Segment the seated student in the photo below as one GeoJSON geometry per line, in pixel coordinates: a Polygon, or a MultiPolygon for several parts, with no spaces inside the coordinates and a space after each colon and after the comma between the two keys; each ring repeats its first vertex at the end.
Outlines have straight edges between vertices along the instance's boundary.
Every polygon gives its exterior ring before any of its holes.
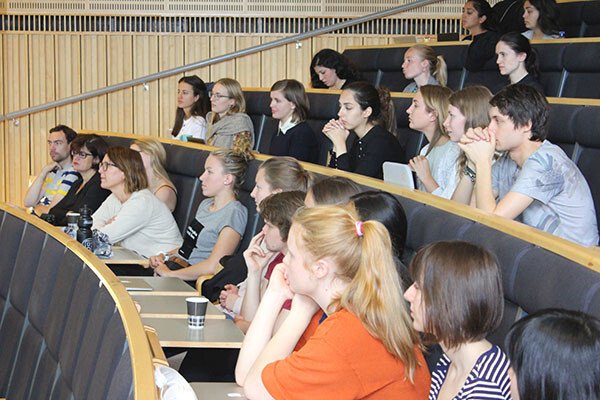
{"type": "MultiPolygon", "coordinates": [[[[248,268],[248,276],[246,282],[246,289],[242,303],[240,317],[235,320],[236,325],[245,333],[256,312],[274,268],[283,261],[284,257],[287,253],[287,241],[293,215],[298,209],[304,206],[305,193],[297,190],[272,194],[260,203],[260,214],[264,221],[264,225],[261,231],[252,240],[248,248],[243,254],[248,268]]],[[[278,325],[286,318],[291,306],[291,301],[284,303],[279,318],[278,325]]]]}
{"type": "Polygon", "coordinates": [[[465,68],[469,71],[481,71],[487,62],[495,57],[495,47],[499,36],[493,29],[492,12],[492,8],[486,0],[468,0],[464,6],[461,20],[463,28],[470,33],[463,39],[472,41],[468,48],[465,64],[465,68]]]}
{"type": "Polygon", "coordinates": [[[249,141],[239,141],[240,148],[216,150],[210,153],[205,163],[205,169],[200,178],[202,185],[202,193],[206,198],[198,207],[195,218],[187,227],[182,246],[172,250],[166,254],[159,254],[150,258],[150,265],[154,270],[155,275],[173,277],[188,281],[197,280],[200,276],[215,274],[219,262],[222,257],[233,254],[241,241],[246,227],[248,209],[236,199],[244,182],[249,161],[254,157],[249,149],[249,141]]]}
{"type": "Polygon", "coordinates": [[[511,84],[523,84],[531,86],[538,90],[540,93],[544,94],[544,86],[538,81],[539,73],[536,50],[531,47],[528,39],[516,31],[502,35],[496,46],[497,62],[501,75],[508,75],[510,80],[511,84]]]}
{"type": "Polygon", "coordinates": [[[45,213],[62,199],[66,195],[73,183],[78,179],[78,175],[72,168],[70,152],[70,143],[77,137],[77,132],[65,125],[58,125],[49,131],[48,142],[49,154],[52,162],[44,166],[25,194],[24,203],[25,207],[34,207],[34,211],[38,215],[45,213]]]}
{"type": "Polygon", "coordinates": [[[502,34],[510,32],[522,32],[526,30],[523,19],[523,0],[501,0],[495,4],[492,8],[495,23],[499,33],[502,34]]]}
{"type": "Polygon", "coordinates": [[[251,148],[254,143],[254,128],[251,119],[245,112],[246,107],[245,100],[240,84],[236,80],[228,78],[223,78],[214,83],[210,96],[211,110],[206,116],[208,123],[206,143],[212,146],[230,148],[234,147],[235,143],[243,137],[250,141],[251,148]]]}
{"type": "Polygon", "coordinates": [[[392,161],[399,162],[402,158],[402,149],[396,137],[390,132],[395,130],[395,118],[390,118],[393,114],[393,106],[388,89],[381,88],[377,89],[371,84],[364,82],[356,82],[347,86],[342,92],[339,99],[340,108],[338,120],[331,119],[323,128],[323,132],[333,143],[329,167],[343,170],[381,179],[383,178],[383,171],[382,166],[385,161],[392,161]],[[350,149],[347,149],[346,141],[351,130],[356,136],[350,149]]]}
{"type": "Polygon", "coordinates": [[[318,205],[342,205],[347,204],[351,197],[361,192],[360,186],[353,181],[351,179],[339,176],[330,176],[322,179],[313,184],[307,191],[304,203],[306,207],[314,207],[318,205]]]}
{"type": "Polygon", "coordinates": [[[475,169],[465,168],[455,199],[467,203],[475,186],[476,207],[509,219],[521,218],[523,223],[586,246],[598,245],[598,233],[595,208],[589,187],[584,177],[576,166],[559,147],[545,140],[549,108],[547,99],[531,86],[517,84],[508,86],[492,98],[490,114],[491,122],[487,128],[470,129],[462,139],[460,146],[475,169]],[[495,151],[503,151],[507,153],[491,166],[495,151]]]}
{"type": "MultiPolygon", "coordinates": [[[[259,211],[259,204],[266,198],[275,193],[297,190],[306,192],[312,181],[312,175],[302,167],[296,159],[289,157],[272,157],[263,162],[260,166],[255,177],[255,186],[250,196],[255,200],[257,211],[259,211]]],[[[222,265],[224,269],[219,273],[224,280],[226,275],[231,279],[224,281],[228,283],[218,288],[220,292],[216,292],[216,296],[212,297],[213,291],[206,293],[210,283],[202,283],[202,294],[212,300],[218,298],[221,306],[235,314],[239,314],[241,310],[241,304],[245,287],[244,279],[246,279],[247,268],[242,254],[240,253],[228,260],[222,265]],[[235,286],[241,282],[240,287],[235,286]]]]}
{"type": "Polygon", "coordinates": [[[577,311],[554,309],[545,309],[522,318],[513,325],[506,338],[507,352],[512,364],[510,368],[512,400],[564,400],[568,399],[589,400],[600,400],[600,320],[590,315],[577,311]]]}
{"type": "Polygon", "coordinates": [[[119,244],[140,254],[146,258],[156,253],[169,251],[181,245],[182,239],[175,220],[166,205],[149,191],[147,178],[140,153],[125,147],[110,147],[99,166],[101,183],[101,187],[112,192],[93,215],[93,229],[97,229],[108,236],[111,244],[119,244]]]}
{"type": "Polygon", "coordinates": [[[197,75],[183,76],[178,82],[177,97],[177,107],[175,121],[171,134],[175,139],[186,141],[191,137],[199,139],[206,139],[206,121],[205,117],[209,110],[209,98],[206,85],[197,75]]]}
{"type": "Polygon", "coordinates": [[[528,39],[550,39],[559,38],[560,34],[558,22],[559,16],[559,10],[555,0],[526,0],[523,5],[524,11],[523,16],[524,24],[528,30],[521,34],[528,39]]]}
{"type": "Polygon", "coordinates": [[[510,399],[509,361],[501,349],[486,340],[486,336],[500,325],[503,313],[503,293],[499,267],[494,257],[482,247],[462,241],[449,241],[430,244],[417,252],[410,265],[410,272],[415,283],[405,292],[404,297],[409,301],[414,328],[440,343],[444,354],[433,371],[429,399],[510,399]]]}
{"type": "Polygon", "coordinates": [[[66,214],[70,211],[78,212],[85,205],[94,213],[112,192],[102,188],[100,181],[100,175],[98,171],[100,162],[105,156],[108,146],[104,139],[97,135],[78,135],[71,144],[71,152],[73,169],[79,174],[79,178],[75,181],[64,198],[49,210],[49,214],[55,215],[55,225],[62,226],[67,226],[67,221],[66,214]]]}
{"type": "Polygon", "coordinates": [[[140,153],[148,179],[149,189],[153,194],[166,204],[172,213],[175,209],[177,201],[177,191],[174,184],[171,181],[168,174],[165,169],[167,154],[161,142],[155,138],[145,137],[133,141],[129,148],[140,153]]]}
{"type": "Polygon", "coordinates": [[[380,398],[424,399],[429,387],[429,375],[420,349],[418,337],[412,328],[406,306],[401,297],[401,288],[394,264],[389,234],[383,225],[375,221],[360,221],[354,213],[338,206],[322,206],[299,210],[295,215],[288,239],[288,252],[282,264],[274,270],[268,287],[242,345],[235,371],[237,383],[244,387],[245,394],[250,399],[286,398],[291,399],[351,399],[380,398]],[[298,351],[291,352],[318,309],[325,317],[315,332],[298,351]],[[276,333],[272,335],[280,309],[287,299],[293,299],[290,313],[276,333]]]}
{"type": "Polygon", "coordinates": [[[437,55],[432,47],[421,44],[417,44],[410,47],[404,54],[404,60],[402,64],[402,70],[405,78],[413,81],[404,88],[402,92],[416,93],[421,86],[428,85],[440,85],[445,86],[447,82],[447,67],[443,56],[437,55]]]}
{"type": "Polygon", "coordinates": [[[449,98],[452,93],[449,88],[438,86],[427,85],[420,88],[415,96],[411,105],[407,110],[410,128],[424,133],[430,143],[421,149],[420,154],[409,161],[409,165],[415,172],[418,179],[417,186],[419,190],[426,191],[435,195],[447,198],[451,197],[458,181],[457,166],[457,161],[460,151],[456,143],[452,141],[445,131],[443,125],[448,113],[449,98]]]}
{"type": "Polygon", "coordinates": [[[353,64],[343,55],[332,49],[322,49],[313,56],[310,66],[311,86],[314,88],[337,89],[345,89],[345,85],[361,80],[360,74],[355,68],[353,64]]]}
{"type": "Polygon", "coordinates": [[[318,159],[318,143],[314,132],[306,120],[310,106],[303,84],[295,80],[287,79],[278,81],[271,87],[270,92],[271,101],[270,106],[273,118],[279,120],[278,132],[272,136],[268,154],[278,156],[290,156],[302,161],[315,163],[318,159]]]}

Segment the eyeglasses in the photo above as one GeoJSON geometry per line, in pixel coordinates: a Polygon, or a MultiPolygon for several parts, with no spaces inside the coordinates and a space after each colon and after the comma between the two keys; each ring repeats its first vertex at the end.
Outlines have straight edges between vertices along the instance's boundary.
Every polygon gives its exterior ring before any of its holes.
{"type": "Polygon", "coordinates": [[[93,156],[94,155],[90,153],[86,153],[82,151],[71,151],[71,153],[70,153],[72,157],[78,157],[84,159],[89,156],[93,156]]]}
{"type": "Polygon", "coordinates": [[[107,167],[114,167],[119,169],[119,167],[115,164],[111,162],[101,162],[99,165],[99,169],[103,171],[105,171],[109,168],[107,167]]]}
{"type": "Polygon", "coordinates": [[[233,97],[226,95],[225,95],[218,93],[214,93],[212,92],[208,94],[210,98],[214,98],[218,100],[223,99],[221,98],[226,98],[230,99],[233,97]]]}

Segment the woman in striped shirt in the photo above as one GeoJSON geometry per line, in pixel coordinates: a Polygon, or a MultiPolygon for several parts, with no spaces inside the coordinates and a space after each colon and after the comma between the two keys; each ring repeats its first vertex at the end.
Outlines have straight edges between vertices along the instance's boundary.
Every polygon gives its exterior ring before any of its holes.
{"type": "Polygon", "coordinates": [[[485,337],[500,325],[503,312],[503,292],[499,268],[494,257],[482,247],[462,241],[449,241],[430,244],[418,252],[411,263],[410,270],[414,283],[405,293],[404,297],[410,302],[414,328],[439,343],[444,353],[433,372],[429,400],[442,399],[462,400],[467,399],[511,399],[508,373],[509,365],[508,359],[499,347],[488,342],[485,337]]]}

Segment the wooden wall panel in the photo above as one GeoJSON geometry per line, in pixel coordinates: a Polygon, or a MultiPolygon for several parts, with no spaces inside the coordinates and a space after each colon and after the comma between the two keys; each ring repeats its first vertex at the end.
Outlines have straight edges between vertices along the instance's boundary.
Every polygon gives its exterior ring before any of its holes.
{"type": "MultiPolygon", "coordinates": [[[[107,81],[109,85],[115,84],[132,79],[133,73],[133,58],[132,45],[133,39],[132,35],[109,35],[107,39],[108,54],[107,61],[108,66],[107,71],[107,81]]],[[[133,121],[132,108],[133,102],[133,88],[129,88],[108,94],[108,128],[110,131],[125,132],[133,132],[133,121]]]]}
{"type": "MultiPolygon", "coordinates": [[[[82,35],[81,42],[81,78],[82,76],[81,85],[82,92],[93,90],[107,85],[107,40],[105,35],[82,35]]],[[[105,95],[82,101],[82,128],[93,130],[108,130],[107,103],[107,96],[105,95]]]]}
{"type": "MultiPolygon", "coordinates": [[[[261,85],[264,87],[270,87],[276,81],[287,78],[287,62],[286,64],[288,46],[280,46],[273,49],[266,51],[260,53],[262,69],[262,81],[261,85]]],[[[284,38],[284,36],[264,36],[261,41],[263,43],[267,43],[271,41],[284,38]]]]}
{"type": "Polygon", "coordinates": [[[312,43],[311,39],[307,39],[298,43],[301,45],[291,44],[287,45],[286,68],[288,78],[295,79],[303,83],[307,88],[310,87],[310,73],[309,68],[313,53],[312,48],[312,43]]]}
{"type": "MultiPolygon", "coordinates": [[[[168,78],[161,79],[159,85],[159,136],[166,137],[170,137],[170,133],[174,122],[176,106],[176,97],[178,81],[183,75],[179,75],[168,78]]],[[[183,65],[184,57],[184,37],[180,35],[159,36],[159,67],[161,71],[183,65]]]]}
{"type": "MultiPolygon", "coordinates": [[[[0,122],[0,155],[2,159],[0,161],[0,202],[6,202],[6,187],[5,183],[7,168],[8,158],[5,153],[5,121],[0,122]]],[[[0,112],[3,116],[5,112],[4,105],[4,84],[5,80],[4,73],[4,63],[0,61],[0,112]]],[[[3,47],[4,49],[4,34],[0,34],[0,54],[4,56],[3,47]]]]}
{"type": "Polygon", "coordinates": [[[363,39],[362,45],[386,45],[390,43],[390,41],[388,37],[384,36],[364,36],[363,39]]]}
{"type": "MultiPolygon", "coordinates": [[[[5,131],[4,157],[8,160],[5,171],[6,198],[7,201],[16,204],[21,204],[30,172],[29,163],[29,117],[23,117],[15,121],[7,121],[5,131]]],[[[28,35],[6,34],[3,51],[3,66],[5,77],[4,81],[5,89],[5,112],[10,112],[29,107],[29,91],[28,66],[30,61],[28,56],[28,35]]]]}
{"type": "MultiPolygon", "coordinates": [[[[210,52],[211,57],[214,57],[232,52],[236,50],[235,40],[235,36],[229,35],[213,35],[211,38],[210,52]]],[[[211,72],[210,76],[212,81],[227,77],[234,78],[236,77],[236,64],[235,60],[217,64],[210,67],[211,72]]]]}
{"type": "MultiPolygon", "coordinates": [[[[330,48],[336,50],[338,45],[336,36],[328,35],[325,35],[312,38],[312,54],[316,53],[322,49],[326,48],[330,48]]],[[[307,65],[310,65],[310,60],[309,60],[307,65]]]]}
{"type": "MultiPolygon", "coordinates": [[[[151,81],[145,85],[140,85],[133,88],[133,111],[132,115],[133,123],[133,132],[137,134],[159,136],[159,85],[158,81],[151,81]]],[[[158,38],[154,35],[139,35],[133,37],[133,78],[136,78],[158,72],[158,38]]]]}
{"type": "MultiPolygon", "coordinates": [[[[56,98],[61,99],[82,93],[82,72],[81,35],[71,35],[55,34],[55,66],[56,88],[56,98]]],[[[77,102],[56,109],[56,120],[57,124],[65,124],[72,127],[77,130],[87,128],[82,124],[81,111],[81,102],[77,102]]]]}
{"type": "MultiPolygon", "coordinates": [[[[189,34],[185,36],[184,43],[184,60],[185,64],[205,60],[211,57],[210,48],[210,36],[205,34],[195,35],[189,34]]],[[[195,69],[187,72],[186,75],[198,75],[204,82],[208,82],[212,80],[210,72],[210,67],[205,67],[203,68],[195,69]]]]}
{"type": "Polygon", "coordinates": [[[340,52],[342,52],[346,47],[353,46],[358,46],[363,45],[363,37],[361,36],[345,36],[343,37],[339,37],[338,40],[337,47],[336,49],[340,52]]]}
{"type": "MultiPolygon", "coordinates": [[[[261,64],[261,53],[256,53],[243,57],[236,58],[235,63],[235,74],[229,75],[227,77],[233,78],[237,77],[238,82],[244,87],[255,86],[261,82],[263,67],[261,64]]],[[[261,38],[256,36],[237,36],[235,42],[236,50],[243,49],[259,45],[261,42],[261,38]]]]}
{"type": "MultiPolygon", "coordinates": [[[[29,37],[29,58],[31,61],[29,65],[29,70],[30,106],[34,106],[52,101],[56,98],[55,87],[55,64],[54,35],[31,34],[29,37]]],[[[36,174],[45,165],[50,161],[47,148],[47,135],[48,129],[56,125],[55,109],[34,113],[30,117],[30,168],[31,174],[36,174]]]]}

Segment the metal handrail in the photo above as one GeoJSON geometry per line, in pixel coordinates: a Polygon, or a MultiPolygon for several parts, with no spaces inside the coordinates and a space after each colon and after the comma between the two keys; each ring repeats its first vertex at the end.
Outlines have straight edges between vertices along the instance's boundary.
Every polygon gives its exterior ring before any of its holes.
{"type": "Polygon", "coordinates": [[[324,34],[356,25],[376,19],[389,16],[440,1],[438,0],[418,0],[408,4],[373,13],[346,21],[307,32],[276,40],[230,53],[148,75],[73,96],[8,113],[0,116],[0,121],[16,119],[23,116],[74,103],[98,96],[110,93],[163,78],[175,75],[199,68],[209,66],[221,62],[267,50],[324,34]]]}

